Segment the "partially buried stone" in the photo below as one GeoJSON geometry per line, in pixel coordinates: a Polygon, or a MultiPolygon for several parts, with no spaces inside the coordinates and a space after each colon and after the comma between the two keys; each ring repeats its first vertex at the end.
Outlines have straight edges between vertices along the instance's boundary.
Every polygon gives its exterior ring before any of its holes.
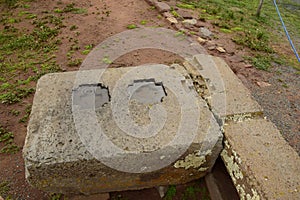
{"type": "Polygon", "coordinates": [[[159,2],[157,1],[154,3],[158,10],[158,11],[162,13],[165,12],[169,11],[171,9],[169,5],[163,2],[159,2]]]}
{"type": "Polygon", "coordinates": [[[206,39],[209,38],[211,38],[213,35],[213,33],[208,29],[204,27],[202,27],[198,30],[200,31],[200,36],[206,39]]]}
{"type": "Polygon", "coordinates": [[[183,20],[182,22],[188,24],[194,25],[198,22],[197,21],[196,19],[185,19],[187,20],[183,20]]]}

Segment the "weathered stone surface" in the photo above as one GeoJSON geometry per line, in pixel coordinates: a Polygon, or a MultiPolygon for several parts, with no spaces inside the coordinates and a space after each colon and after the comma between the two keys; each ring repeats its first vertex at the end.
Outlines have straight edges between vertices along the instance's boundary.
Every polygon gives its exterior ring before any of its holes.
{"type": "Polygon", "coordinates": [[[110,197],[109,193],[102,193],[102,194],[86,195],[81,195],[71,196],[67,196],[67,199],[72,200],[109,200],[110,198],[110,197]]]}
{"type": "Polygon", "coordinates": [[[221,53],[226,53],[226,50],[222,47],[218,47],[216,48],[218,52],[219,51],[221,53]]]}
{"type": "Polygon", "coordinates": [[[232,121],[225,126],[225,147],[221,154],[228,171],[236,187],[241,199],[299,199],[300,195],[300,158],[293,148],[289,146],[275,126],[267,120],[263,119],[254,119],[236,123],[232,121]]]}
{"type": "Polygon", "coordinates": [[[154,2],[154,3],[159,12],[162,12],[160,13],[170,11],[171,9],[169,5],[163,2],[159,2],[158,1],[154,2]]]}
{"type": "Polygon", "coordinates": [[[179,23],[178,22],[176,18],[174,17],[168,17],[166,18],[170,23],[175,24],[179,23]]]}
{"type": "Polygon", "coordinates": [[[200,37],[198,37],[197,40],[200,44],[204,44],[208,41],[200,37]]]}
{"type": "Polygon", "coordinates": [[[175,11],[180,15],[178,16],[182,17],[184,19],[192,19],[193,17],[193,13],[190,11],[185,9],[177,8],[179,9],[175,11]]]}
{"type": "MultiPolygon", "coordinates": [[[[52,192],[89,194],[123,190],[138,189],[162,185],[177,184],[187,182],[203,176],[209,171],[222,148],[222,136],[220,128],[205,102],[200,98],[193,88],[192,81],[182,66],[167,68],[170,80],[165,80],[161,78],[162,71],[154,71],[159,65],[111,69],[82,71],[79,75],[74,72],[58,73],[46,75],[39,80],[32,108],[27,135],[23,151],[26,169],[26,177],[30,184],[40,189],[52,192]],[[123,110],[119,109],[115,110],[111,105],[120,106],[117,102],[122,102],[122,95],[114,95],[118,93],[129,96],[128,87],[134,84],[134,80],[146,81],[145,79],[155,79],[155,85],[162,82],[167,95],[163,97],[161,104],[167,112],[168,116],[161,130],[156,134],[143,138],[138,128],[134,136],[123,130],[130,127],[119,127],[114,120],[113,116],[120,116],[123,110]],[[194,112],[195,108],[191,107],[192,102],[185,104],[179,104],[181,96],[186,92],[190,92],[195,98],[201,112],[194,112]],[[117,154],[105,154],[96,148],[105,146],[106,139],[123,150],[117,154]],[[192,134],[192,128],[195,121],[198,125],[195,130],[195,134],[190,146],[181,156],[173,160],[174,155],[186,147],[186,141],[192,134]],[[93,124],[98,122],[106,136],[92,135],[99,129],[93,124]],[[166,167],[152,171],[155,167],[163,162],[170,163],[166,167]],[[97,121],[86,121],[94,111],[97,121]],[[76,121],[75,113],[84,115],[81,121],[76,121]],[[179,105],[187,107],[188,118],[179,105]],[[87,102],[83,105],[76,98],[82,98],[87,102]],[[176,145],[168,145],[174,139],[178,140],[176,145]],[[88,88],[78,90],[83,83],[88,88]],[[180,75],[174,75],[176,81],[172,80],[174,71],[180,75]],[[173,91],[168,87],[177,84],[173,91]],[[75,104],[72,108],[72,93],[75,104]],[[107,99],[106,89],[109,93],[109,99],[107,99]],[[82,95],[77,95],[77,91],[81,91],[82,95]],[[179,90],[183,94],[174,94],[179,90]],[[86,131],[86,135],[82,135],[82,130],[86,131]],[[132,173],[140,169],[141,173],[132,173]],[[114,90],[119,87],[126,89],[114,90]],[[181,127],[187,127],[185,132],[181,127]],[[90,93],[96,93],[94,97],[90,93]],[[178,132],[184,134],[178,136],[178,132]],[[181,85],[183,89],[177,88],[181,85]],[[123,78],[128,76],[128,80],[123,78]],[[93,151],[95,147],[98,151],[93,151]]],[[[136,98],[128,103],[130,113],[134,122],[139,125],[146,126],[153,120],[159,125],[161,116],[149,111],[155,105],[157,98],[152,106],[146,102],[138,102],[136,98]]],[[[157,127],[150,128],[143,134],[147,134],[157,127]]],[[[161,92],[158,92],[158,99],[162,98],[161,92]]]]}
{"type": "Polygon", "coordinates": [[[199,29],[200,35],[201,37],[206,38],[204,39],[211,38],[213,35],[213,33],[208,29],[204,27],[202,27],[199,29]]]}
{"type": "Polygon", "coordinates": [[[186,23],[187,24],[194,25],[198,22],[197,21],[196,19],[186,19],[181,22],[185,24],[186,23]]]}
{"type": "Polygon", "coordinates": [[[206,81],[209,89],[210,95],[207,100],[209,101],[215,114],[221,117],[239,115],[243,118],[243,114],[262,114],[262,109],[258,103],[253,99],[250,92],[243,84],[235,75],[223,59],[203,54],[198,54],[200,55],[195,55],[193,61],[191,61],[191,64],[198,69],[201,69],[200,72],[203,77],[206,81]]]}

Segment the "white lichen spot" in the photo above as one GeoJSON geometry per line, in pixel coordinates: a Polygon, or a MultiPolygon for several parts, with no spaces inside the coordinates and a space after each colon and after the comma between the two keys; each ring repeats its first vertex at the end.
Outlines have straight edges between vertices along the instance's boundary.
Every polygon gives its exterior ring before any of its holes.
{"type": "Polygon", "coordinates": [[[251,199],[252,200],[260,200],[260,196],[259,196],[257,191],[256,190],[252,188],[251,190],[253,195],[251,199]]]}
{"type": "Polygon", "coordinates": [[[236,187],[236,188],[241,200],[244,200],[246,195],[244,188],[240,185],[238,184],[236,187]]]}
{"type": "Polygon", "coordinates": [[[208,169],[208,167],[204,168],[200,167],[202,168],[199,168],[199,171],[207,171],[208,169]]]}
{"type": "Polygon", "coordinates": [[[187,170],[187,169],[192,168],[199,168],[199,171],[205,171],[209,168],[205,168],[201,167],[206,161],[206,156],[211,154],[211,152],[209,149],[206,153],[205,151],[205,155],[199,155],[201,154],[200,151],[198,151],[194,153],[188,155],[182,160],[178,160],[174,165],[175,168],[183,168],[187,170]]]}
{"type": "Polygon", "coordinates": [[[230,146],[228,141],[226,140],[224,141],[225,145],[226,149],[225,149],[221,152],[221,156],[223,159],[227,169],[233,181],[234,185],[236,185],[236,188],[241,200],[260,200],[260,197],[255,189],[251,188],[252,195],[250,194],[246,194],[245,189],[245,185],[236,184],[238,179],[242,179],[245,177],[244,176],[239,166],[242,162],[241,158],[238,155],[230,146]],[[230,149],[233,155],[231,156],[229,156],[227,149],[230,149]]]}
{"type": "Polygon", "coordinates": [[[228,171],[234,183],[236,184],[237,179],[243,179],[243,174],[240,169],[238,164],[234,161],[235,159],[235,157],[233,156],[229,156],[227,151],[225,150],[224,149],[221,153],[221,155],[224,160],[228,171]]]}
{"type": "Polygon", "coordinates": [[[228,141],[226,139],[224,143],[226,148],[229,149],[230,149],[230,146],[228,141]]]}
{"type": "Polygon", "coordinates": [[[252,114],[246,113],[244,114],[238,114],[231,116],[227,117],[227,120],[232,120],[230,121],[239,122],[237,123],[252,119],[253,118],[252,114]]]}

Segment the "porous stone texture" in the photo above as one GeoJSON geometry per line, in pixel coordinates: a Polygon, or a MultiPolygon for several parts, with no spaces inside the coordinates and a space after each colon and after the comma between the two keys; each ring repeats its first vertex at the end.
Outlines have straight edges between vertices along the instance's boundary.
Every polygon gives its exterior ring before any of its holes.
{"type": "Polygon", "coordinates": [[[224,125],[225,133],[225,147],[221,154],[223,160],[240,196],[241,199],[300,199],[300,158],[293,148],[287,144],[276,127],[272,123],[265,119],[250,119],[239,122],[235,122],[231,121],[224,125]]]}
{"type": "Polygon", "coordinates": [[[192,68],[200,69],[200,73],[202,77],[206,80],[206,84],[209,90],[209,95],[207,98],[207,100],[211,106],[213,112],[221,118],[226,118],[231,116],[235,116],[235,120],[239,120],[240,118],[247,117],[247,115],[262,115],[263,110],[259,104],[252,97],[250,92],[236,76],[230,68],[222,58],[216,57],[204,54],[199,54],[194,56],[193,60],[190,61],[190,63],[186,63],[189,71],[196,71],[192,68]]]}
{"type": "Polygon", "coordinates": [[[208,29],[204,27],[202,27],[199,29],[200,35],[200,36],[206,39],[211,38],[213,35],[213,33],[208,29]]]}
{"type": "MultiPolygon", "coordinates": [[[[89,194],[123,190],[140,189],[161,185],[178,184],[197,179],[205,175],[212,167],[222,148],[222,135],[220,127],[206,103],[195,91],[192,80],[186,70],[180,66],[168,67],[166,73],[172,76],[168,80],[159,77],[163,71],[155,71],[155,67],[163,67],[160,65],[147,66],[81,71],[81,73],[71,72],[48,74],[42,77],[38,82],[31,113],[23,154],[25,160],[26,178],[31,185],[45,191],[63,193],[74,193],[89,194]],[[160,115],[151,113],[151,108],[160,105],[164,107],[168,114],[167,119],[156,135],[149,135],[144,139],[137,128],[134,137],[124,130],[126,126],[120,128],[116,123],[114,116],[125,111],[121,109],[114,110],[113,106],[123,106],[118,104],[125,95],[133,96],[133,100],[128,103],[131,119],[140,126],[146,126],[153,120],[160,124],[160,115]],[[181,141],[169,146],[169,142],[177,139],[178,128],[183,132],[182,139],[191,137],[192,128],[195,121],[198,125],[190,145],[186,151],[174,160],[173,159],[180,149],[184,149],[187,141],[181,141]],[[143,93],[140,87],[136,86],[135,79],[152,86],[146,87],[146,91],[152,91],[159,96],[149,101],[139,102],[141,95],[132,95],[134,90],[143,93]],[[117,154],[108,154],[99,150],[93,150],[106,145],[105,139],[121,149],[117,154]],[[181,105],[179,98],[186,93],[194,96],[196,101],[181,105]],[[99,136],[92,135],[99,130],[93,123],[99,123],[105,135],[99,136]],[[163,161],[168,161],[170,164],[160,169],[152,170],[163,161]],[[186,117],[179,105],[186,107],[188,113],[195,113],[186,117]],[[176,88],[172,91],[169,87],[173,84],[182,85],[183,89],[176,88]],[[77,121],[74,112],[83,114],[82,121],[77,121]],[[85,121],[94,113],[96,121],[85,121]],[[121,161],[122,167],[123,171],[116,167],[121,161]],[[119,83],[125,77],[130,77],[127,81],[119,83]],[[119,100],[114,95],[119,92],[119,100]],[[159,157],[160,163],[153,158],[159,157]],[[86,135],[82,135],[82,130],[86,131],[86,135]],[[116,86],[124,89],[115,90],[116,86]],[[160,86],[164,86],[165,94],[160,86]],[[189,106],[196,103],[197,107],[189,106]],[[197,108],[202,112],[196,113],[197,108]],[[180,90],[182,94],[175,94],[180,90]],[[133,173],[141,169],[140,173],[133,173]],[[188,129],[182,130],[182,126],[188,129]],[[140,169],[141,163],[144,167],[140,169]],[[118,102],[114,104],[110,102],[118,102]]],[[[150,127],[145,135],[154,130],[150,127]]]]}

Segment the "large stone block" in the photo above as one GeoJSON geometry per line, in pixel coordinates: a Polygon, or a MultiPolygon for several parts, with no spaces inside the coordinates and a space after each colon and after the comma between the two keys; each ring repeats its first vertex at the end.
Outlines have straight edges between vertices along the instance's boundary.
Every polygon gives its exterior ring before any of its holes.
{"type": "Polygon", "coordinates": [[[212,167],[222,148],[222,135],[220,127],[206,103],[195,90],[192,79],[182,66],[149,65],[145,66],[123,68],[94,70],[49,74],[42,77],[38,82],[31,113],[26,140],[23,151],[25,161],[26,177],[30,184],[40,189],[52,192],[89,194],[113,191],[145,188],[154,186],[184,183],[204,176],[212,167]]]}
{"type": "Polygon", "coordinates": [[[258,115],[262,115],[263,110],[259,104],[252,97],[250,92],[243,84],[234,73],[222,58],[216,57],[209,55],[202,54],[198,54],[191,60],[189,65],[190,71],[193,71],[193,68],[196,68],[196,73],[200,72],[201,76],[206,80],[207,86],[209,90],[208,100],[212,108],[213,112],[217,115],[222,118],[226,117],[241,116],[246,114],[258,115]]]}
{"type": "Polygon", "coordinates": [[[240,122],[230,122],[224,126],[225,132],[225,147],[221,154],[221,156],[234,183],[241,199],[300,199],[300,157],[292,147],[288,145],[276,127],[270,121],[263,119],[253,119],[240,122]]]}

